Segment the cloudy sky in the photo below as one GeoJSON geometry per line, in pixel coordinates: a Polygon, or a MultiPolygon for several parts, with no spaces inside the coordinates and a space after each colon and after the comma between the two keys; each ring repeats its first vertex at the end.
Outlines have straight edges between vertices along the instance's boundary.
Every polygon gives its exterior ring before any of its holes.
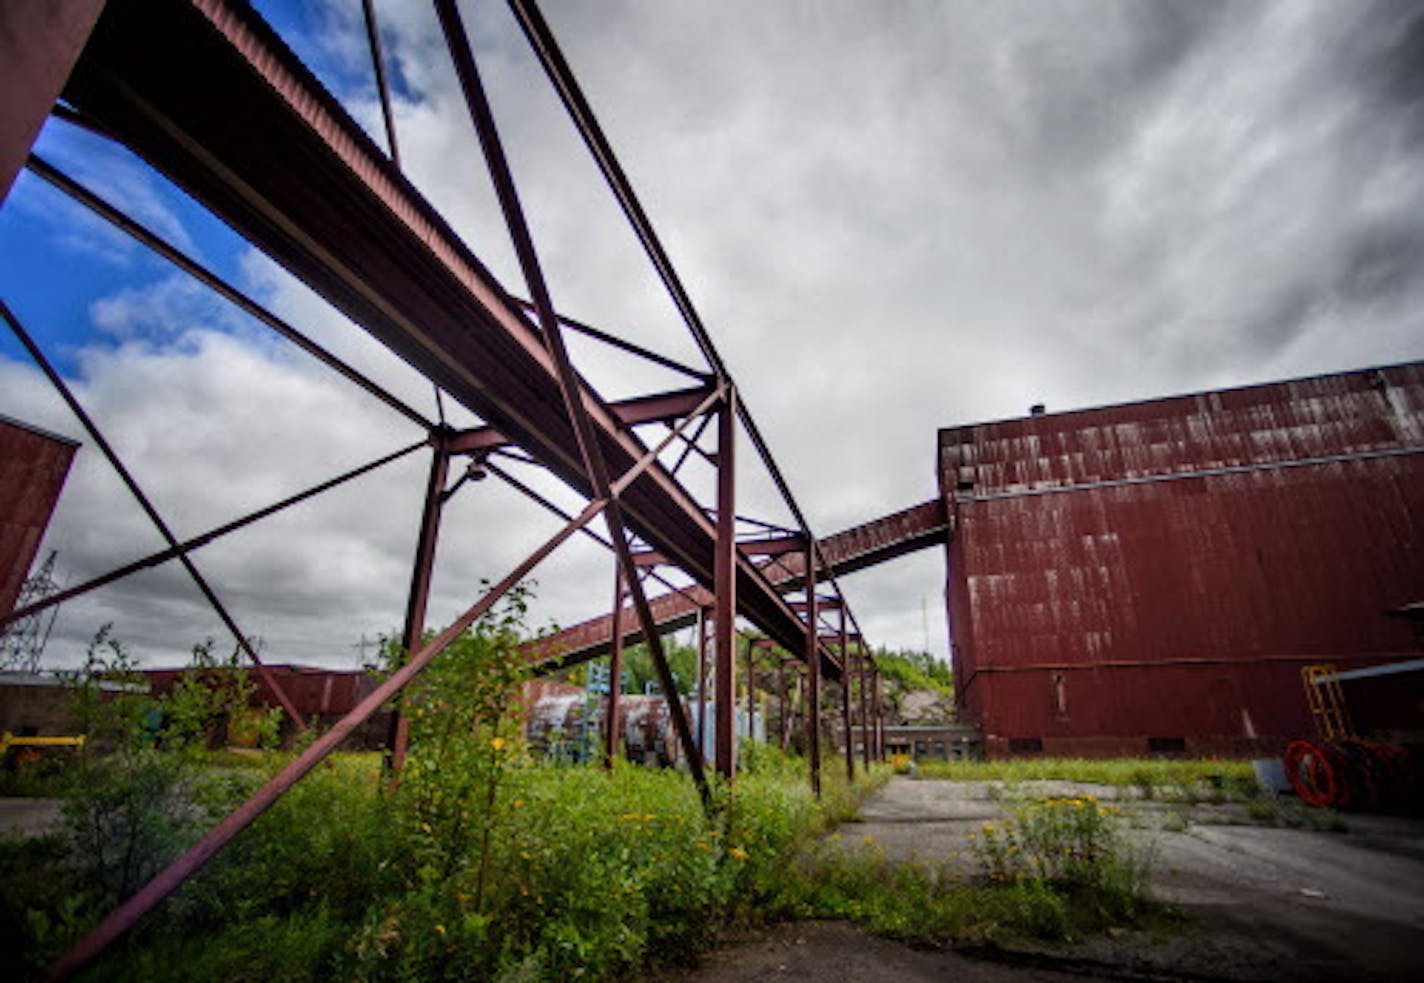
{"type": "MultiPolygon", "coordinates": [[[[1424,10],[1418,3],[1312,2],[652,2],[547,3],[549,20],[815,530],[822,535],[932,497],[937,428],[1022,414],[1039,401],[1051,411],[1419,358],[1424,345],[1424,10]]],[[[419,431],[26,175],[0,211],[0,293],[48,349],[180,536],[190,535],[415,440],[419,431]]],[[[427,459],[422,453],[194,556],[270,660],[354,666],[360,643],[399,625],[427,459]]],[[[690,362],[696,353],[504,8],[482,3],[466,15],[560,310],[690,362]]],[[[429,386],[126,152],[52,121],[37,148],[429,413],[429,386]]],[[[378,2],[395,77],[400,145],[411,177],[508,288],[524,293],[437,27],[426,3],[378,2]]],[[[174,662],[195,640],[223,634],[179,569],[163,567],[63,607],[48,660],[61,665],[106,621],[148,662],[174,662]]],[[[443,539],[431,621],[447,620],[558,525],[491,480],[452,499],[443,539]]],[[[66,580],[81,580],[161,545],[88,442],[79,454],[46,542],[66,580]]],[[[377,134],[379,117],[356,0],[257,4],[355,116],[377,134]]],[[[942,554],[932,551],[844,580],[871,642],[946,652],[942,554]]],[[[596,546],[575,542],[538,572],[536,621],[573,622],[607,607],[612,564],[596,546]]],[[[0,341],[0,412],[81,438],[81,433],[11,340],[0,341]]],[[[574,355],[610,398],[678,382],[581,343],[574,355]]],[[[764,478],[747,472],[740,490],[749,510],[780,521],[764,478]]]]}

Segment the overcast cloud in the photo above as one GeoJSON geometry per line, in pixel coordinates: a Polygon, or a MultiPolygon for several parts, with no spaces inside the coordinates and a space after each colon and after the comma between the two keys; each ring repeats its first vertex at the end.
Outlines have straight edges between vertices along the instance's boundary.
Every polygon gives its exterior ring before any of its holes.
{"type": "MultiPolygon", "coordinates": [[[[934,496],[937,428],[1022,414],[1036,401],[1058,410],[1417,358],[1424,353],[1424,16],[1418,3],[983,2],[928,3],[548,3],[552,26],[816,531],[823,535],[934,496]]],[[[420,437],[399,417],[266,335],[175,273],[145,265],[31,178],[14,191],[0,220],[54,213],[41,247],[74,269],[135,267],[132,280],[91,300],[84,343],[73,347],[75,386],[181,535],[193,533],[420,437]]],[[[419,453],[383,473],[197,554],[197,560],[273,660],[353,665],[355,643],[399,624],[425,466],[419,453]]],[[[466,14],[560,309],[688,362],[697,356],[505,10],[484,4],[466,14]]],[[[397,72],[399,138],[411,177],[509,288],[523,293],[437,27],[425,4],[378,3],[397,72]]],[[[556,526],[491,480],[460,492],[446,521],[432,621],[447,619],[556,526]]],[[[51,654],[59,662],[106,620],[153,662],[219,630],[177,568],[163,568],[64,607],[51,654]]],[[[91,445],[84,446],[47,539],[71,580],[92,575],[159,545],[91,445]]],[[[843,582],[871,642],[945,652],[942,554],[932,550],[843,582]]],[[[243,286],[430,413],[429,387],[269,262],[252,255],[242,262],[243,286]]],[[[356,0],[326,0],[289,40],[368,127],[378,120],[356,0]]],[[[183,243],[201,239],[164,184],[128,160],[47,133],[45,149],[183,243]]],[[[612,568],[597,548],[580,543],[539,572],[538,618],[572,622],[607,607],[612,568]]],[[[0,357],[0,412],[81,436],[29,365],[0,357]]],[[[579,346],[580,366],[610,398],[677,384],[676,379],[579,346]]],[[[765,482],[748,473],[741,491],[749,509],[780,519],[765,482]]],[[[9,286],[6,299],[24,316],[28,297],[9,286]]]]}

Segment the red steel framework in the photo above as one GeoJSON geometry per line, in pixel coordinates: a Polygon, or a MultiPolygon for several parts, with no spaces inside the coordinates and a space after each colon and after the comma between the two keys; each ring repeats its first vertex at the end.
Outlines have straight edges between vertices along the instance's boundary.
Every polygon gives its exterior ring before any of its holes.
{"type": "MultiPolygon", "coordinates": [[[[183,565],[298,727],[302,717],[197,567],[191,554],[221,537],[428,446],[431,456],[403,632],[404,663],[254,795],[110,915],[50,969],[57,979],[78,972],[258,817],[565,541],[581,532],[616,554],[615,620],[628,599],[657,669],[685,760],[705,801],[709,793],[702,762],[659,640],[660,627],[687,605],[710,614],[716,692],[715,761],[726,780],[734,776],[735,619],[743,616],[771,643],[805,669],[810,781],[820,788],[820,686],[823,678],[840,684],[848,773],[853,775],[852,684],[859,677],[861,740],[869,762],[872,719],[879,720],[879,679],[835,576],[853,565],[837,565],[815,538],[534,0],[510,0],[510,9],[702,353],[708,369],[693,369],[560,314],[550,293],[455,0],[433,2],[531,298],[523,301],[499,284],[402,174],[374,5],[362,0],[389,150],[377,147],[250,6],[231,0],[59,0],[52,4],[7,4],[0,10],[0,194],[7,195],[21,165],[144,244],[423,429],[425,438],[321,484],[194,537],[178,539],[9,305],[0,301],[0,314],[56,388],[166,541],[168,547],[1,619],[0,625],[171,559],[183,565]],[[173,245],[30,151],[47,115],[105,136],[134,152],[433,382],[438,422],[394,396],[173,245]],[[451,459],[459,456],[496,475],[566,520],[559,531],[446,627],[422,644],[443,504],[466,480],[448,485],[451,459]],[[575,370],[563,340],[568,330],[587,335],[697,380],[692,388],[609,404],[575,370]],[[798,526],[789,530],[736,514],[736,444],[749,440],[798,526]],[[584,497],[588,504],[570,516],[494,463],[494,454],[540,465],[584,497]],[[717,467],[716,508],[704,509],[678,478],[678,471],[694,452],[717,467]],[[444,422],[443,395],[486,420],[486,426],[459,432],[444,422]],[[738,542],[738,522],[777,533],[772,539],[738,542]],[[678,587],[654,567],[665,562],[691,578],[693,587],[678,587]],[[651,447],[634,428],[655,423],[668,431],[651,447]],[[716,423],[717,451],[711,455],[698,443],[711,421],[716,423]],[[644,580],[656,580],[671,592],[650,600],[644,580]],[[675,442],[683,446],[670,468],[662,458],[675,442]],[[829,632],[820,610],[839,613],[829,632]],[[589,527],[602,514],[607,536],[589,527]]],[[[390,766],[397,775],[405,749],[405,727],[397,711],[389,735],[390,766]]],[[[541,670],[592,656],[588,649],[553,660],[531,652],[541,670]]],[[[615,658],[625,633],[609,626],[615,658]]]]}

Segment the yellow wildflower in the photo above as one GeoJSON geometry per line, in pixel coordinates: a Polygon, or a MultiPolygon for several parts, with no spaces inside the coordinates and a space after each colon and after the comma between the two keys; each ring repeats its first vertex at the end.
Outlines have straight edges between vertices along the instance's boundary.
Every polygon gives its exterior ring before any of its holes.
{"type": "Polygon", "coordinates": [[[749,855],[746,851],[740,848],[734,847],[728,850],[729,855],[738,860],[744,860],[748,859],[749,855]]]}
{"type": "Polygon", "coordinates": [[[446,935],[446,930],[443,924],[438,924],[434,926],[435,931],[442,935],[446,935]]]}
{"type": "Polygon", "coordinates": [[[490,745],[495,751],[499,751],[503,749],[506,743],[505,737],[496,736],[490,740],[490,745]]]}

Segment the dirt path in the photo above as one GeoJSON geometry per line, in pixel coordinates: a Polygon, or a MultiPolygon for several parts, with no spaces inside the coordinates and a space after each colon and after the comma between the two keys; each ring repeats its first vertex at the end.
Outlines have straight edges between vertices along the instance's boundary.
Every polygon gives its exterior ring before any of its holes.
{"type": "MultiPolygon", "coordinates": [[[[1311,981],[1424,981],[1424,822],[1385,817],[1347,816],[1347,832],[1323,832],[1260,826],[1241,805],[1133,802],[1134,838],[1157,853],[1152,892],[1187,916],[1182,930],[1163,937],[1131,932],[1069,944],[1022,944],[1004,955],[1010,962],[997,964],[951,952],[926,952],[868,936],[851,926],[823,922],[782,926],[762,937],[735,941],[694,970],[665,980],[723,983],[755,979],[1037,981],[1090,978],[1148,980],[1311,981]]],[[[1097,786],[1037,782],[1007,790],[1001,783],[922,781],[897,777],[863,807],[859,821],[842,827],[839,836],[846,849],[861,849],[868,835],[890,858],[947,861],[972,874],[975,865],[966,836],[985,822],[1003,816],[1015,795],[1059,795],[1089,792],[1107,800],[1133,792],[1097,786]]]]}
{"type": "Polygon", "coordinates": [[[920,950],[868,935],[853,926],[838,922],[806,922],[777,926],[755,935],[728,941],[727,946],[708,955],[697,968],[655,977],[656,983],[759,983],[765,981],[832,983],[892,983],[951,980],[966,983],[1082,983],[1082,976],[1046,970],[1021,968],[973,959],[950,951],[920,950]]]}

